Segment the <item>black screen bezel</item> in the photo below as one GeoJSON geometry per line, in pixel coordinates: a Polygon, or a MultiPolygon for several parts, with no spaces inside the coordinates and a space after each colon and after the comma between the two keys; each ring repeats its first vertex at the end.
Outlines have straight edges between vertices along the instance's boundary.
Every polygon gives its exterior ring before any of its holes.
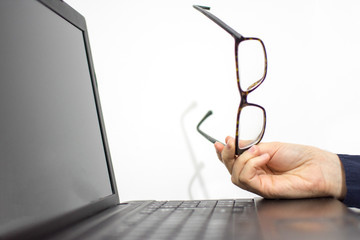
{"type": "Polygon", "coordinates": [[[75,210],[48,220],[44,222],[35,222],[31,225],[23,226],[15,231],[7,233],[5,236],[0,236],[0,239],[20,239],[24,238],[29,239],[37,239],[40,237],[48,236],[66,227],[78,222],[83,219],[87,218],[105,209],[119,204],[119,198],[110,154],[101,107],[95,73],[92,58],[87,28],[85,18],[79,13],[64,2],[60,0],[36,0],[57,14],[62,18],[70,23],[75,27],[82,31],[87,57],[92,86],[97,110],[98,117],[108,169],[110,181],[111,181],[112,194],[75,210]]]}

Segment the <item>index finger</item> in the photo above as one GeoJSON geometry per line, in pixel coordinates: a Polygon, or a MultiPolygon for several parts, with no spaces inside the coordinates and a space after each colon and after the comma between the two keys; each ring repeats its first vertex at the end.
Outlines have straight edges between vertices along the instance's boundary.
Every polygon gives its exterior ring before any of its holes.
{"type": "Polygon", "coordinates": [[[221,154],[224,148],[224,145],[223,144],[219,142],[215,142],[214,146],[216,151],[217,156],[220,161],[223,162],[222,159],[221,154]]]}
{"type": "Polygon", "coordinates": [[[236,157],[235,154],[235,142],[234,138],[229,137],[227,138],[226,139],[226,144],[223,149],[222,154],[221,152],[222,161],[225,165],[231,175],[233,166],[236,157]]]}

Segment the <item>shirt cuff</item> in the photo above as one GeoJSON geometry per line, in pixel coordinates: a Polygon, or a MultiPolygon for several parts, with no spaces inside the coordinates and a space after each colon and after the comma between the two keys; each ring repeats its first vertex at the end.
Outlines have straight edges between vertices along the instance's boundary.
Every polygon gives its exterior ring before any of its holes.
{"type": "Polygon", "coordinates": [[[343,165],[345,173],[347,192],[344,200],[342,201],[349,207],[355,207],[360,208],[360,156],[356,155],[352,155],[338,154],[339,157],[343,165]]]}

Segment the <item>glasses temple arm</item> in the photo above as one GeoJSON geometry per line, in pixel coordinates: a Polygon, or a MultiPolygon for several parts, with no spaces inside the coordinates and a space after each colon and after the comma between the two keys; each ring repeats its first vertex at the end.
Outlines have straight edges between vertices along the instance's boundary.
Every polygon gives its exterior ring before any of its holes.
{"type": "Polygon", "coordinates": [[[222,28],[236,39],[243,39],[244,37],[229,26],[221,20],[211,13],[205,10],[210,10],[210,7],[203,6],[197,5],[193,5],[194,8],[202,13],[222,28]]]}
{"type": "MultiPolygon", "coordinates": [[[[208,140],[214,144],[217,142],[218,142],[222,143],[221,142],[212,137],[205,133],[200,129],[201,124],[210,116],[211,116],[213,112],[211,110],[206,113],[206,114],[201,120],[198,124],[197,127],[197,131],[208,140]]],[[[226,144],[221,143],[224,145],[226,144]]]]}

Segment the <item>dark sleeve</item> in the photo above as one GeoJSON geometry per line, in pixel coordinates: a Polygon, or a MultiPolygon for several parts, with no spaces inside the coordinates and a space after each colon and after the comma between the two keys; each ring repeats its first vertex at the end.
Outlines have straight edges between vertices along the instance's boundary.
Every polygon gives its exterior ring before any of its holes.
{"type": "Polygon", "coordinates": [[[360,156],[354,155],[350,155],[338,154],[339,157],[343,165],[345,173],[346,181],[347,192],[345,198],[343,202],[349,207],[355,207],[360,208],[360,156]]]}

